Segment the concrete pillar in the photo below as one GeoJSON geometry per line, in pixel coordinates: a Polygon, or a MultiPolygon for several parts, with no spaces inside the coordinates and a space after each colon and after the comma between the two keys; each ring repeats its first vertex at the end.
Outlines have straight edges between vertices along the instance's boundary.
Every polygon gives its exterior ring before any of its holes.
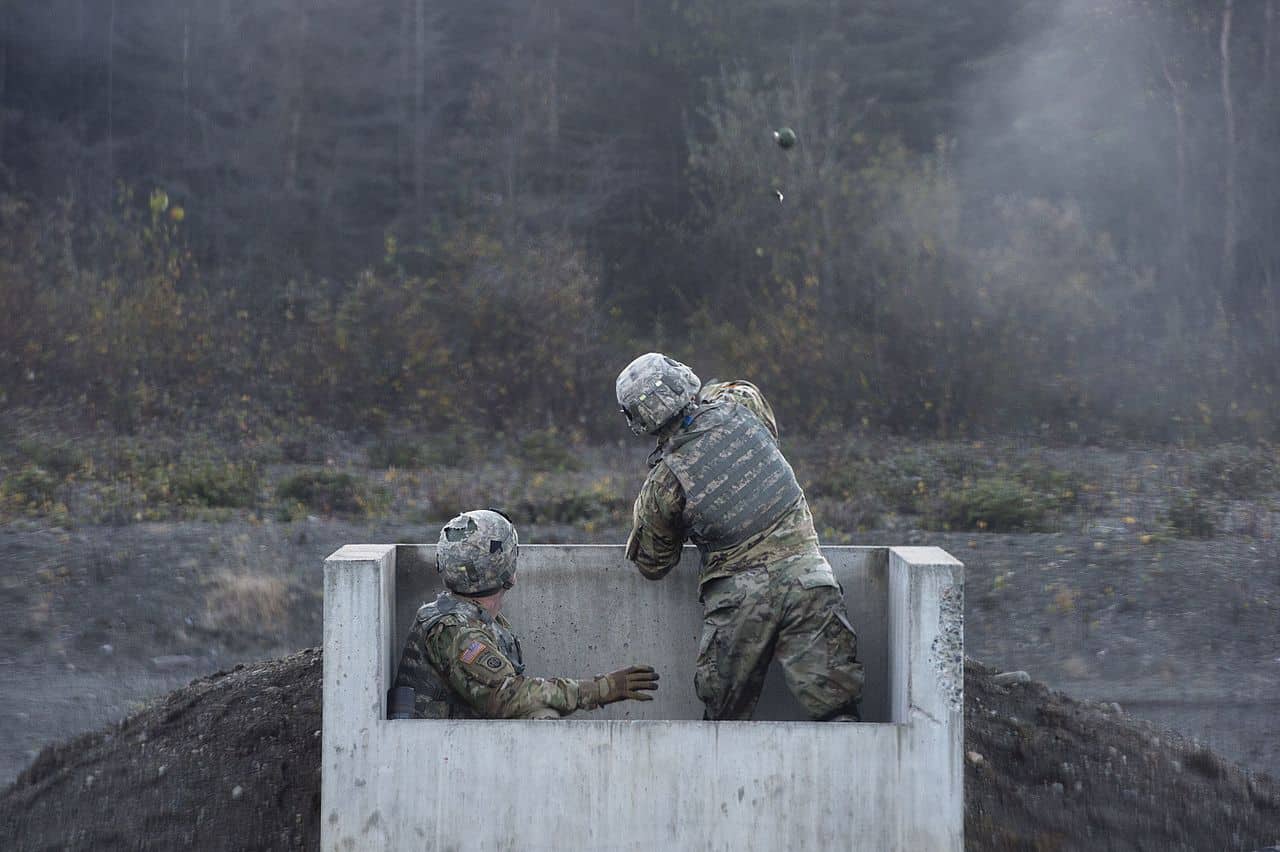
{"type": "Polygon", "coordinates": [[[910,799],[902,803],[901,843],[905,849],[926,848],[936,838],[935,826],[948,826],[957,833],[952,841],[962,844],[963,804],[963,565],[942,549],[934,547],[889,548],[889,690],[892,721],[906,726],[912,733],[906,744],[913,751],[911,763],[928,765],[928,771],[901,788],[910,799]]]}
{"type": "MultiPolygon", "coordinates": [[[[379,810],[378,798],[368,783],[368,776],[379,769],[382,760],[380,730],[387,724],[385,703],[395,664],[391,646],[393,636],[395,545],[346,545],[326,559],[324,574],[324,643],[322,692],[322,802],[340,803],[345,813],[371,814],[379,810]]],[[[332,820],[321,828],[325,849],[338,848],[330,842],[338,825],[332,820]]],[[[367,841],[377,844],[376,835],[364,834],[367,841]]]]}

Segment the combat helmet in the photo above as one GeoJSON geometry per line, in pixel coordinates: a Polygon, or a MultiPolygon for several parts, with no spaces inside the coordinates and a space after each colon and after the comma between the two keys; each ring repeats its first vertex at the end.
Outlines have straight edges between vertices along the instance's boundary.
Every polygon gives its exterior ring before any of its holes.
{"type": "Polygon", "coordinates": [[[700,378],[687,366],[661,353],[647,353],[633,360],[619,375],[616,381],[616,397],[632,431],[636,435],[653,434],[693,402],[701,386],[700,378]]]}
{"type": "Polygon", "coordinates": [[[515,528],[505,515],[495,510],[484,509],[466,512],[452,519],[441,530],[436,552],[437,568],[446,587],[455,593],[473,596],[487,595],[512,586],[518,557],[518,538],[515,528]]]}

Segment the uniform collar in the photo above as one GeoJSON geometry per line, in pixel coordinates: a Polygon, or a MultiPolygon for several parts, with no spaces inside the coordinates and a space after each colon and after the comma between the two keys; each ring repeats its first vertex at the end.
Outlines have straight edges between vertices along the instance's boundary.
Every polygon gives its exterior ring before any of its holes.
{"type": "Polygon", "coordinates": [[[510,630],[510,625],[502,614],[492,615],[483,607],[474,601],[462,595],[456,595],[452,592],[447,590],[440,593],[437,599],[437,606],[447,597],[453,604],[447,607],[451,610],[463,605],[472,611],[473,616],[478,618],[487,624],[496,624],[510,630]]]}

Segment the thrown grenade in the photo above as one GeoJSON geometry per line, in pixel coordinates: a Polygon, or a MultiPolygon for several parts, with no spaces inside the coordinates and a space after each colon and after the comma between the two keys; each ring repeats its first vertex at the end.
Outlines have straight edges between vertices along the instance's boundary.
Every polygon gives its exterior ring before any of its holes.
{"type": "Polygon", "coordinates": [[[788,127],[782,127],[773,132],[774,139],[780,148],[787,149],[793,148],[797,141],[797,137],[795,131],[788,127]]]}

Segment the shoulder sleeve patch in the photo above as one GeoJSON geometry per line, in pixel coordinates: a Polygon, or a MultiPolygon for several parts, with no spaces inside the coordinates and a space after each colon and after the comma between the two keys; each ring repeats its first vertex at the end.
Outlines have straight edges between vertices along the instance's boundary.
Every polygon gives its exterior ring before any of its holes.
{"type": "Polygon", "coordinates": [[[468,665],[472,664],[487,650],[487,646],[483,643],[478,641],[473,641],[465,647],[460,655],[460,659],[468,665]]]}
{"type": "Polygon", "coordinates": [[[496,649],[485,644],[472,663],[461,662],[457,668],[458,674],[465,680],[492,688],[499,686],[506,678],[515,676],[516,672],[511,662],[496,649]]]}

